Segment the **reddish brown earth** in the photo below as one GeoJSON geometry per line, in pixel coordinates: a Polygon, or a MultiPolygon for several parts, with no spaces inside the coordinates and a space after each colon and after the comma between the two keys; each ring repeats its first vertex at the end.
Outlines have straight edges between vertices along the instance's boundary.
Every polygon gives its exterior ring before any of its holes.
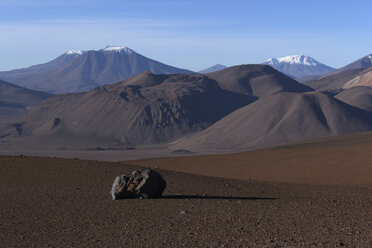
{"type": "MultiPolygon", "coordinates": [[[[322,181],[324,185],[276,182],[276,183],[254,180],[242,180],[211,177],[159,170],[169,184],[162,199],[112,201],[109,194],[114,177],[138,168],[120,163],[113,163],[82,160],[1,156],[0,161],[0,239],[1,247],[301,247],[372,247],[372,210],[371,187],[369,183],[357,186],[347,183],[332,186],[322,181]]],[[[219,155],[214,161],[229,159],[232,165],[234,161],[231,157],[219,155]]],[[[200,157],[195,163],[213,168],[200,157]]],[[[216,174],[220,167],[217,163],[211,173],[216,174]]],[[[281,159],[288,159],[285,150],[281,159]]],[[[185,166],[198,167],[189,162],[185,166]]],[[[152,165],[151,160],[147,160],[147,164],[152,165]]],[[[268,153],[266,162],[274,163],[268,159],[268,153]]],[[[325,162],[323,167],[330,167],[325,162]]],[[[273,155],[272,159],[280,160],[273,155]]],[[[283,169],[281,175],[287,173],[283,169]]],[[[182,163],[182,157],[177,162],[182,163]]]]}

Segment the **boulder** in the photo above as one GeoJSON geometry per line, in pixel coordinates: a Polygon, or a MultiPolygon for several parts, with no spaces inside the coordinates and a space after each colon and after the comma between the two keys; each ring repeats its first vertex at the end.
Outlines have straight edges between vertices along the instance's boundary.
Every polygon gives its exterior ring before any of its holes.
{"type": "Polygon", "coordinates": [[[118,176],[114,181],[111,192],[112,198],[114,200],[129,198],[139,198],[143,199],[152,198],[160,198],[166,186],[166,182],[160,174],[156,171],[147,168],[134,171],[131,173],[118,176]]]}

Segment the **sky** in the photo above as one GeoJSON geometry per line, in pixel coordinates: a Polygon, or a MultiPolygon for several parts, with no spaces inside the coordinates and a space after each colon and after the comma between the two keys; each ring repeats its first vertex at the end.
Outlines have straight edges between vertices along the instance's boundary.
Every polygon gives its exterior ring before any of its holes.
{"type": "Polygon", "coordinates": [[[322,63],[337,68],[341,67],[372,52],[372,34],[371,30],[372,18],[372,0],[313,0],[309,1],[291,0],[278,0],[246,1],[235,0],[225,1],[213,0],[134,0],[130,1],[122,0],[0,0],[0,71],[21,68],[49,61],[67,51],[76,49],[87,50],[105,48],[108,44],[126,46],[147,57],[181,68],[197,71],[218,63],[228,66],[240,64],[260,63],[271,57],[281,57],[289,55],[308,55],[322,63]]]}

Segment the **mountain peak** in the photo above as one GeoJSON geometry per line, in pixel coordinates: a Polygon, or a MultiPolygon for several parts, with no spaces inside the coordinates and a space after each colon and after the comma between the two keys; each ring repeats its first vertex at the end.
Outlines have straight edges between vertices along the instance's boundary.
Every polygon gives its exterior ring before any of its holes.
{"type": "Polygon", "coordinates": [[[70,55],[81,55],[85,52],[81,50],[70,50],[66,52],[65,53],[65,54],[70,55]]]}
{"type": "Polygon", "coordinates": [[[224,65],[220,64],[216,64],[212,66],[203,70],[199,71],[199,73],[208,73],[217,71],[222,70],[228,68],[224,65]]]}
{"type": "Polygon", "coordinates": [[[269,65],[273,67],[273,68],[293,77],[297,78],[316,75],[321,75],[336,70],[317,61],[309,56],[303,55],[292,55],[278,58],[271,58],[264,62],[263,64],[269,65]]]}
{"type": "Polygon", "coordinates": [[[134,51],[133,50],[129,48],[124,46],[109,45],[107,46],[103,49],[101,49],[102,51],[109,52],[125,52],[129,54],[130,54],[134,51]]]}
{"type": "Polygon", "coordinates": [[[304,55],[290,55],[292,56],[288,56],[277,58],[271,58],[264,62],[270,65],[276,65],[280,63],[299,64],[309,66],[316,66],[320,63],[308,56],[304,55]]]}

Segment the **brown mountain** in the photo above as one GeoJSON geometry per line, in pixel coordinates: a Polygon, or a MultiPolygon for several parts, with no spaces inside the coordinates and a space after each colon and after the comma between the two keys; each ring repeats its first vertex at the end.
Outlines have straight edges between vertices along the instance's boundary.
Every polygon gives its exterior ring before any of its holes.
{"type": "Polygon", "coordinates": [[[42,101],[52,95],[45,93],[31,90],[5,82],[0,80],[0,122],[6,122],[11,121],[23,115],[28,112],[42,101]]]}
{"type": "Polygon", "coordinates": [[[254,101],[255,97],[238,94],[221,89],[215,81],[203,75],[184,75],[180,74],[168,75],[155,75],[150,72],[145,72],[138,76],[110,85],[99,87],[84,93],[58,95],[48,99],[22,119],[17,125],[17,133],[9,129],[3,132],[10,134],[18,133],[21,137],[38,138],[44,138],[53,142],[62,142],[67,143],[82,142],[86,144],[120,144],[127,145],[160,143],[169,141],[205,128],[231,112],[254,101]]]}
{"type": "Polygon", "coordinates": [[[372,87],[359,86],[358,87],[354,87],[345,90],[335,96],[338,99],[348,104],[362,109],[367,111],[372,112],[372,87]]]}
{"type": "Polygon", "coordinates": [[[369,69],[365,70],[361,73],[360,73],[355,77],[343,85],[343,89],[348,89],[354,87],[361,86],[365,86],[372,87],[372,68],[367,68],[369,69]]]}
{"type": "Polygon", "coordinates": [[[299,78],[297,80],[302,83],[311,87],[317,90],[325,92],[337,93],[342,90],[344,84],[351,80],[355,77],[362,73],[364,73],[371,70],[372,64],[372,54],[363,57],[343,67],[326,74],[318,76],[314,76],[299,78]]]}
{"type": "Polygon", "coordinates": [[[0,78],[26,88],[52,93],[82,92],[106,84],[114,83],[139,74],[145,71],[150,71],[157,74],[167,74],[176,73],[189,74],[194,72],[181,69],[164,64],[141,55],[126,47],[108,46],[97,51],[93,50],[84,52],[80,51],[77,53],[65,54],[50,62],[28,68],[6,72],[0,72],[0,78]]]}
{"type": "Polygon", "coordinates": [[[284,93],[263,97],[257,101],[236,111],[225,117],[207,129],[192,136],[181,139],[173,143],[174,149],[186,149],[194,151],[203,150],[229,150],[233,151],[250,149],[274,145],[289,142],[321,137],[338,135],[342,134],[372,130],[372,114],[357,108],[351,106],[323,93],[316,92],[304,93],[306,94],[292,93],[284,93]]]}
{"type": "Polygon", "coordinates": [[[282,92],[296,92],[300,93],[314,90],[309,87],[301,84],[278,71],[267,65],[256,65],[242,65],[230,67],[226,69],[206,74],[208,77],[217,81],[221,88],[234,92],[242,94],[260,96],[270,95],[282,92]]]}
{"type": "Polygon", "coordinates": [[[365,56],[343,67],[327,74],[326,73],[327,77],[329,75],[337,74],[341,72],[357,69],[362,69],[372,67],[372,54],[369,54],[365,56]]]}
{"type": "Polygon", "coordinates": [[[371,68],[357,68],[359,69],[354,69],[340,72],[340,73],[335,74],[324,77],[323,78],[309,81],[302,83],[314,89],[315,89],[319,91],[332,93],[336,94],[343,90],[343,86],[348,82],[364,72],[372,70],[371,68]]]}

